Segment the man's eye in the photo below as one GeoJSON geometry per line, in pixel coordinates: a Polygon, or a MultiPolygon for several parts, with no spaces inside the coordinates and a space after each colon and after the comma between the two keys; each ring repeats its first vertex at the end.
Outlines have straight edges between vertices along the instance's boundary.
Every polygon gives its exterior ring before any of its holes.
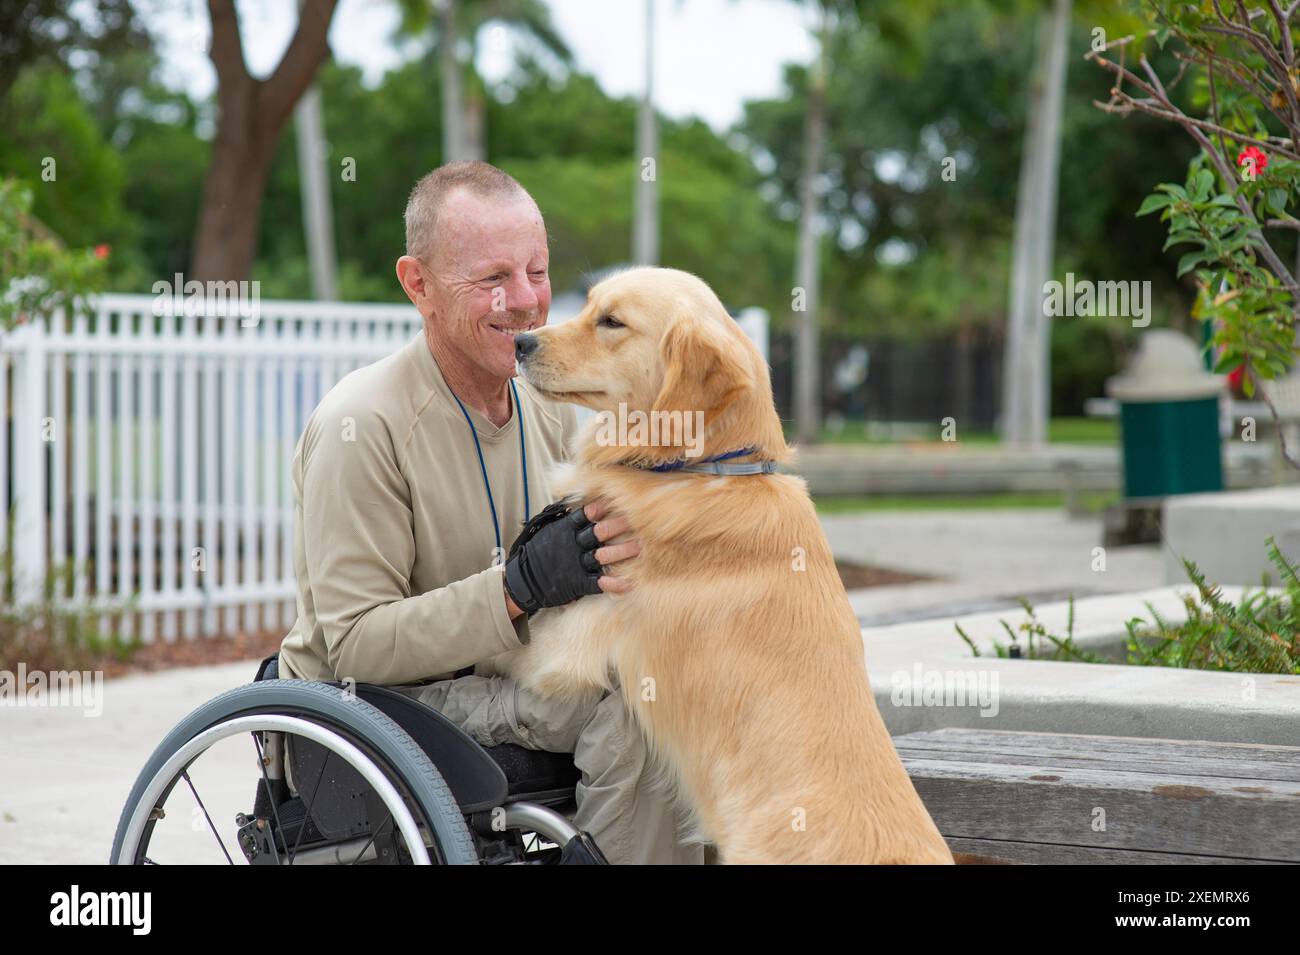
{"type": "Polygon", "coordinates": [[[611,315],[606,314],[599,317],[596,324],[611,328],[618,328],[625,327],[624,324],[611,315]]]}

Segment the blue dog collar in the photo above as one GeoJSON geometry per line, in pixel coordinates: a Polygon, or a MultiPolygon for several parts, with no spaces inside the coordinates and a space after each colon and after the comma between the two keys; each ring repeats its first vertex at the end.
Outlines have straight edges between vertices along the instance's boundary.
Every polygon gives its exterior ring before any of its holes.
{"type": "Polygon", "coordinates": [[[724,463],[729,459],[753,453],[758,449],[751,447],[740,449],[709,457],[690,464],[685,458],[649,467],[648,470],[659,472],[684,472],[713,474],[719,476],[729,476],[770,474],[776,471],[777,465],[775,461],[767,461],[736,463],[724,463]]]}

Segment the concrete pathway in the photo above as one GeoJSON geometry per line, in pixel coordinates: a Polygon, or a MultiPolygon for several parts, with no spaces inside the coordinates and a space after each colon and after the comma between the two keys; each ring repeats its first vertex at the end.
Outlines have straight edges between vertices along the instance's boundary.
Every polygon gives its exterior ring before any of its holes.
{"type": "Polygon", "coordinates": [[[826,516],[821,519],[837,559],[934,576],[931,582],[854,591],[849,597],[864,627],[1011,606],[1022,596],[1034,602],[1157,587],[1166,583],[1160,546],[1111,547],[1099,554],[1102,531],[1100,517],[1072,518],[1057,509],[989,510],[972,511],[888,511],[826,516]]]}
{"type": "Polygon", "coordinates": [[[25,863],[98,864],[107,862],[118,819],[134,781],[159,741],[190,712],[213,696],[250,681],[257,667],[256,661],[167,671],[104,681],[101,715],[91,716],[74,707],[0,707],[0,865],[25,863]]]}

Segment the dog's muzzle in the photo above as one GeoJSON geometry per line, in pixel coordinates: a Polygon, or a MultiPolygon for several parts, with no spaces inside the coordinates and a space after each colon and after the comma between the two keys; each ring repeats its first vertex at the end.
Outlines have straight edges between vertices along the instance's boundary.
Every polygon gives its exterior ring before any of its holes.
{"type": "Polygon", "coordinates": [[[536,336],[530,333],[523,333],[515,335],[515,351],[516,359],[519,363],[525,361],[529,355],[536,351],[540,344],[536,336]]]}

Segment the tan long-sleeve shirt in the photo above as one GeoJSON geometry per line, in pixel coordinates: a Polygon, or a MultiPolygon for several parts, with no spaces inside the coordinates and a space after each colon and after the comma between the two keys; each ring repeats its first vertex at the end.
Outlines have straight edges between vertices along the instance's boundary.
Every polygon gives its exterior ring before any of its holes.
{"type": "MultiPolygon", "coordinates": [[[[297,581],[297,622],[281,644],[280,669],[285,677],[391,684],[412,683],[443,676],[519,646],[527,640],[527,617],[511,621],[505,605],[500,558],[494,561],[495,535],[480,463],[468,425],[421,332],[397,353],[345,376],[320,402],[299,440],[291,467],[296,507],[294,552],[297,581]]],[[[501,428],[466,403],[480,443],[500,527],[502,549],[507,551],[525,522],[519,408],[501,428]]],[[[515,378],[525,435],[530,516],[551,502],[546,481],[551,466],[565,457],[567,442],[578,424],[574,406],[542,400],[522,379],[515,378]]]]}

